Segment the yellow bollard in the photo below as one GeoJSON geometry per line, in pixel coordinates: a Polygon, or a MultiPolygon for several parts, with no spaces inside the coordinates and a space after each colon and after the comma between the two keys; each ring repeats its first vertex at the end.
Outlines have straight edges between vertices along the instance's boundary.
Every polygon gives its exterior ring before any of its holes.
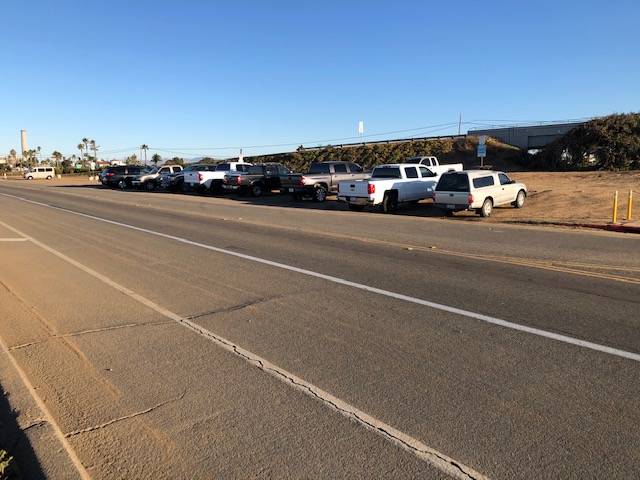
{"type": "Polygon", "coordinates": [[[617,217],[618,197],[618,191],[615,191],[614,195],[613,210],[613,214],[612,223],[616,223],[617,217]]]}
{"type": "Polygon", "coordinates": [[[629,191],[628,202],[627,215],[626,220],[631,220],[632,210],[632,190],[629,191]]]}

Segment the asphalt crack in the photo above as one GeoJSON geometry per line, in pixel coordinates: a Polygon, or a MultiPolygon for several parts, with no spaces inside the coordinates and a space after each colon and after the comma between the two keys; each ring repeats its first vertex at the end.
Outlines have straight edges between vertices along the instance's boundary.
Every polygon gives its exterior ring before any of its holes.
{"type": "Polygon", "coordinates": [[[76,431],[66,433],[64,438],[69,438],[78,435],[102,429],[116,423],[144,415],[154,411],[168,404],[182,400],[186,394],[186,389],[179,396],[157,404],[147,409],[117,418],[111,420],[107,422],[76,431]]]}
{"type": "Polygon", "coordinates": [[[63,334],[51,334],[48,338],[8,347],[10,352],[28,347],[45,343],[57,339],[61,339],[85,335],[89,334],[105,332],[128,328],[132,328],[150,326],[166,325],[176,323],[171,320],[166,320],[164,321],[148,322],[127,324],[80,331],[63,334]]]}

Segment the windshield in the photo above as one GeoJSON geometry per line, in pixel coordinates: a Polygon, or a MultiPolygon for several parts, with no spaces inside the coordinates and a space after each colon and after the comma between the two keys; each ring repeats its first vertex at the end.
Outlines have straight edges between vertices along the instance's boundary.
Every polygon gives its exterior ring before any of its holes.
{"type": "Polygon", "coordinates": [[[152,174],[157,173],[159,169],[157,168],[159,167],[154,167],[147,173],[152,174]]]}

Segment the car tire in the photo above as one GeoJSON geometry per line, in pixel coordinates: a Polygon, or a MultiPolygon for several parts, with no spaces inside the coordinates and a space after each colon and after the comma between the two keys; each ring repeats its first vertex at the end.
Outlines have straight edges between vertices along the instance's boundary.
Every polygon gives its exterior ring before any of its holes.
{"type": "Polygon", "coordinates": [[[491,199],[490,198],[486,198],[483,203],[481,208],[477,212],[483,217],[490,217],[492,213],[493,207],[493,203],[491,199]]]}
{"type": "Polygon", "coordinates": [[[221,195],[223,192],[223,187],[222,183],[212,181],[210,189],[210,192],[214,195],[221,195]]]}
{"type": "Polygon", "coordinates": [[[35,178],[32,176],[28,176],[27,178],[28,180],[32,180],[35,178]]]}
{"type": "Polygon", "coordinates": [[[46,177],[47,180],[51,180],[52,178],[52,176],[50,175],[46,177]]]}
{"type": "Polygon", "coordinates": [[[300,194],[296,193],[294,194],[292,194],[292,198],[297,201],[301,200],[301,198],[302,198],[300,194]]]}
{"type": "Polygon", "coordinates": [[[517,195],[515,200],[512,204],[513,206],[517,208],[521,208],[524,206],[526,194],[524,190],[520,190],[517,195]]]}
{"type": "Polygon", "coordinates": [[[261,184],[255,184],[251,186],[251,190],[250,191],[252,196],[254,197],[258,197],[262,196],[263,192],[263,188],[261,184]]]}
{"type": "Polygon", "coordinates": [[[327,194],[327,189],[322,186],[318,186],[314,188],[313,199],[316,202],[323,202],[326,200],[327,194]]]}
{"type": "Polygon", "coordinates": [[[349,203],[348,205],[350,210],[355,211],[363,211],[364,209],[364,205],[360,205],[349,203]]]}
{"type": "Polygon", "coordinates": [[[381,208],[384,213],[394,213],[396,210],[398,202],[397,199],[397,194],[394,192],[386,192],[384,196],[383,201],[381,205],[381,208]]]}
{"type": "Polygon", "coordinates": [[[150,192],[156,189],[156,183],[153,181],[147,181],[143,183],[144,190],[145,190],[150,192]]]}
{"type": "Polygon", "coordinates": [[[124,179],[120,179],[117,184],[118,188],[123,189],[129,188],[128,187],[128,182],[124,179]]]}

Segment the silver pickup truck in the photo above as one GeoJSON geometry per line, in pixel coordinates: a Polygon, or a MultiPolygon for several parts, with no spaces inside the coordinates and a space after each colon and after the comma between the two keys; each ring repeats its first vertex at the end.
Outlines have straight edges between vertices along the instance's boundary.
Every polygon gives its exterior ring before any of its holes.
{"type": "Polygon", "coordinates": [[[289,174],[280,176],[281,185],[280,190],[283,193],[287,193],[292,195],[294,199],[298,200],[306,196],[311,196],[315,202],[323,202],[329,194],[335,194],[338,190],[338,182],[342,180],[355,180],[368,178],[372,175],[370,171],[366,171],[360,166],[354,163],[341,161],[333,162],[320,162],[312,164],[307,174],[289,174]]]}

